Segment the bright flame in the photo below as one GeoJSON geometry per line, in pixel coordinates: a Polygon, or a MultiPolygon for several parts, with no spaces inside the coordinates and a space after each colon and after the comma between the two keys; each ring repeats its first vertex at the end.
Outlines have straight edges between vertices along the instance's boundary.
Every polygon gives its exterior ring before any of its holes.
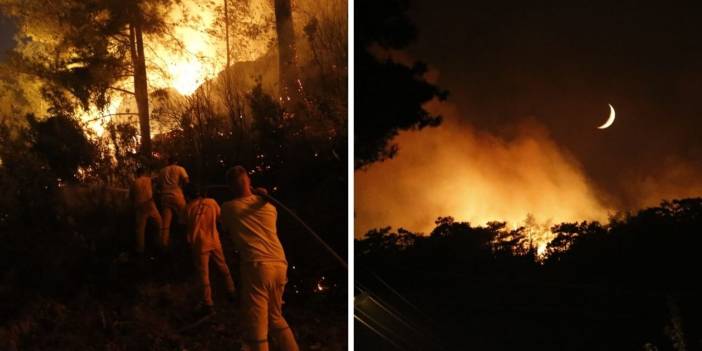
{"type": "Polygon", "coordinates": [[[483,225],[491,221],[506,221],[511,229],[525,225],[529,237],[542,253],[552,237],[549,226],[563,222],[589,220],[606,221],[610,210],[601,200],[578,163],[557,145],[540,126],[524,124],[515,138],[507,139],[477,130],[471,126],[460,122],[460,114],[448,104],[442,104],[440,114],[446,117],[444,124],[436,128],[401,133],[395,141],[399,144],[399,153],[395,159],[375,164],[355,174],[356,222],[356,237],[363,236],[369,229],[390,226],[428,234],[434,227],[434,222],[438,216],[452,216],[458,221],[467,221],[474,225],[483,225]]]}
{"type": "Polygon", "coordinates": [[[86,111],[79,117],[82,121],[86,122],[88,127],[99,137],[103,135],[105,130],[104,127],[111,121],[118,110],[123,100],[122,96],[113,96],[106,108],[102,112],[93,106],[92,106],[90,110],[86,111]]]}
{"type": "MultiPolygon", "coordinates": [[[[152,48],[153,54],[149,57],[154,66],[148,72],[152,89],[165,88],[174,88],[182,95],[190,95],[207,80],[213,78],[224,69],[226,62],[226,42],[224,36],[223,22],[215,7],[222,4],[192,0],[185,0],[178,6],[174,6],[169,16],[168,22],[176,24],[173,30],[173,36],[177,43],[167,40],[163,41],[159,38],[147,38],[147,45],[152,48]]],[[[233,27],[230,36],[232,62],[257,59],[266,53],[270,41],[274,34],[271,30],[258,37],[250,37],[235,29],[242,27],[235,21],[240,20],[232,14],[230,21],[233,27]]],[[[247,25],[265,27],[273,14],[270,2],[265,0],[250,0],[248,6],[249,12],[246,16],[247,25]]]]}
{"type": "Polygon", "coordinates": [[[184,95],[190,95],[203,83],[203,65],[196,61],[191,62],[180,62],[168,67],[168,69],[173,78],[171,82],[172,86],[180,93],[184,95]]]}
{"type": "Polygon", "coordinates": [[[148,72],[153,88],[174,88],[183,95],[190,95],[207,79],[214,77],[224,66],[223,52],[219,50],[222,45],[207,32],[211,27],[216,19],[216,14],[212,5],[200,4],[191,0],[183,2],[180,6],[175,6],[169,15],[168,21],[177,24],[173,30],[174,39],[178,41],[177,43],[167,41],[163,42],[151,39],[147,44],[153,49],[154,53],[151,61],[156,65],[148,72]],[[159,67],[166,70],[165,76],[160,72],[159,67]]]}
{"type": "MultiPolygon", "coordinates": [[[[216,23],[218,15],[215,6],[220,4],[190,0],[183,0],[178,6],[174,6],[168,17],[168,23],[175,23],[172,33],[172,38],[145,37],[147,64],[147,72],[150,90],[173,88],[183,95],[189,95],[196,91],[204,82],[215,77],[224,69],[226,61],[226,44],[223,38],[221,24],[216,23]]],[[[264,55],[268,49],[268,44],[274,36],[274,32],[269,31],[254,37],[247,36],[244,28],[238,32],[234,27],[229,38],[233,47],[231,55],[232,62],[254,60],[264,55]],[[235,50],[242,47],[246,50],[235,50]]],[[[81,117],[98,136],[102,136],[105,126],[115,113],[124,111],[122,104],[135,106],[130,96],[115,92],[111,97],[111,103],[104,112],[93,108],[83,113],[81,117]]],[[[265,0],[250,0],[248,7],[249,11],[246,15],[247,25],[265,28],[273,13],[270,2],[265,0]]],[[[126,90],[133,90],[132,78],[128,78],[119,85],[126,90]]],[[[152,133],[160,128],[152,126],[152,133]]]]}

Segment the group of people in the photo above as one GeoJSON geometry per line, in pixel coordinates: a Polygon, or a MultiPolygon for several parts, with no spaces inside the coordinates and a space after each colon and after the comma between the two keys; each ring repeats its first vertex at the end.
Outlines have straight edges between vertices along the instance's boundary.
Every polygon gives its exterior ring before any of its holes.
{"type": "Polygon", "coordinates": [[[216,225],[220,223],[223,231],[230,235],[240,254],[241,281],[240,286],[241,305],[245,324],[243,341],[249,350],[269,350],[269,336],[278,344],[280,350],[299,350],[293,333],[282,314],[283,294],[287,279],[287,262],[283,248],[278,238],[276,225],[277,213],[275,206],[266,200],[264,189],[253,189],[248,173],[244,167],[236,166],[229,169],[224,176],[235,197],[220,206],[214,199],[206,197],[200,190],[191,185],[186,170],[171,159],[169,165],[160,170],[157,179],[160,186],[161,213],[157,207],[153,195],[151,174],[144,168],[139,168],[131,190],[136,213],[136,252],[143,255],[146,224],[151,218],[159,229],[159,243],[166,250],[170,243],[170,227],[175,213],[186,225],[186,239],[192,250],[194,262],[200,279],[202,296],[201,313],[213,315],[214,311],[209,275],[209,262],[213,261],[219,272],[224,276],[230,300],[235,300],[236,289],[227,264],[216,225]]]}

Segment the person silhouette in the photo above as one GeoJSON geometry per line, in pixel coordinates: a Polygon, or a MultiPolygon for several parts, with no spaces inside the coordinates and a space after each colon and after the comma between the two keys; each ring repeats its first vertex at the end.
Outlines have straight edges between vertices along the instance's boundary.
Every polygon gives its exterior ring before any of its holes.
{"type": "Polygon", "coordinates": [[[161,169],[159,176],[159,181],[161,188],[162,222],[161,241],[164,248],[168,248],[170,243],[170,228],[174,214],[178,216],[182,221],[183,212],[185,205],[185,198],[181,187],[189,183],[189,177],[185,169],[179,165],[174,157],[170,157],[167,166],[161,169]]]}
{"type": "Polygon", "coordinates": [[[223,229],[230,234],[241,255],[241,301],[245,322],[244,342],[250,350],[265,351],[269,350],[268,337],[273,337],[281,350],[295,351],[299,349],[291,329],[282,314],[283,294],[287,279],[287,262],[284,250],[279,240],[276,226],[277,211],[275,206],[253,192],[247,171],[242,166],[236,166],[227,171],[226,178],[228,184],[235,195],[234,199],[222,204],[222,221],[223,229]]]}
{"type": "Polygon", "coordinates": [[[217,226],[221,211],[219,206],[214,199],[206,197],[192,184],[187,184],[185,188],[185,193],[188,203],[184,211],[186,224],[186,238],[191,247],[195,266],[198,272],[202,289],[202,304],[200,312],[204,315],[213,314],[214,310],[209,275],[209,262],[212,261],[224,278],[229,297],[233,302],[235,294],[235,286],[224,256],[217,226]]]}
{"type": "Polygon", "coordinates": [[[144,166],[138,166],[136,173],[136,177],[132,184],[130,191],[130,195],[132,199],[135,211],[136,227],[136,253],[141,256],[144,252],[145,240],[145,231],[146,225],[149,219],[153,220],[157,226],[158,233],[161,233],[162,219],[153,199],[152,180],[150,174],[144,166]]]}

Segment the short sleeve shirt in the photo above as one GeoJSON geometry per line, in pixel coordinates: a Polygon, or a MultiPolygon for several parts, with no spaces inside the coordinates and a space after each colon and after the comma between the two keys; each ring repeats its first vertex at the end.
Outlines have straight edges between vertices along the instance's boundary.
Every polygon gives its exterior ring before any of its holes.
{"type": "Polygon", "coordinates": [[[222,206],[222,223],[225,230],[232,236],[232,240],[240,251],[242,262],[274,262],[287,264],[284,251],[277,234],[276,224],[277,218],[277,210],[274,206],[258,195],[252,195],[247,197],[239,198],[226,202],[222,206]]]}
{"type": "Polygon", "coordinates": [[[185,169],[178,165],[170,165],[163,168],[160,172],[159,177],[160,183],[162,186],[161,190],[163,195],[182,195],[182,191],[180,185],[182,181],[187,181],[189,177],[185,169]]]}
{"type": "Polygon", "coordinates": [[[151,178],[147,176],[142,176],[135,179],[132,187],[132,191],[135,205],[141,205],[147,201],[152,199],[152,187],[151,178]]]}
{"type": "Polygon", "coordinates": [[[216,223],[221,211],[219,206],[215,200],[208,198],[198,198],[188,203],[186,207],[187,234],[192,244],[194,249],[204,252],[221,248],[221,244],[217,228],[216,223]]]}

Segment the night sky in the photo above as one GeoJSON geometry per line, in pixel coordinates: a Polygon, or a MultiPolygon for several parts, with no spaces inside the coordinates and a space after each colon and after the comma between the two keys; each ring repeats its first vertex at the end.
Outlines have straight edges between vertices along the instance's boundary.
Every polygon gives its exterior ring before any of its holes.
{"type": "Polygon", "coordinates": [[[452,92],[449,101],[458,106],[462,116],[477,128],[509,138],[511,125],[529,116],[543,125],[560,147],[575,157],[595,185],[614,197],[619,206],[633,205],[636,195],[627,193],[627,184],[634,178],[644,176],[656,178],[671,168],[679,169],[670,181],[702,182],[691,179],[702,172],[702,125],[700,101],[702,94],[702,11],[698,8],[669,6],[662,2],[648,8],[639,2],[589,2],[580,6],[555,2],[544,6],[524,1],[499,4],[441,0],[423,1],[414,0],[409,13],[419,29],[419,39],[408,51],[412,57],[425,61],[439,72],[438,84],[452,92]],[[606,120],[609,112],[608,102],[617,110],[617,118],[612,128],[602,131],[595,128],[606,120]]]}

